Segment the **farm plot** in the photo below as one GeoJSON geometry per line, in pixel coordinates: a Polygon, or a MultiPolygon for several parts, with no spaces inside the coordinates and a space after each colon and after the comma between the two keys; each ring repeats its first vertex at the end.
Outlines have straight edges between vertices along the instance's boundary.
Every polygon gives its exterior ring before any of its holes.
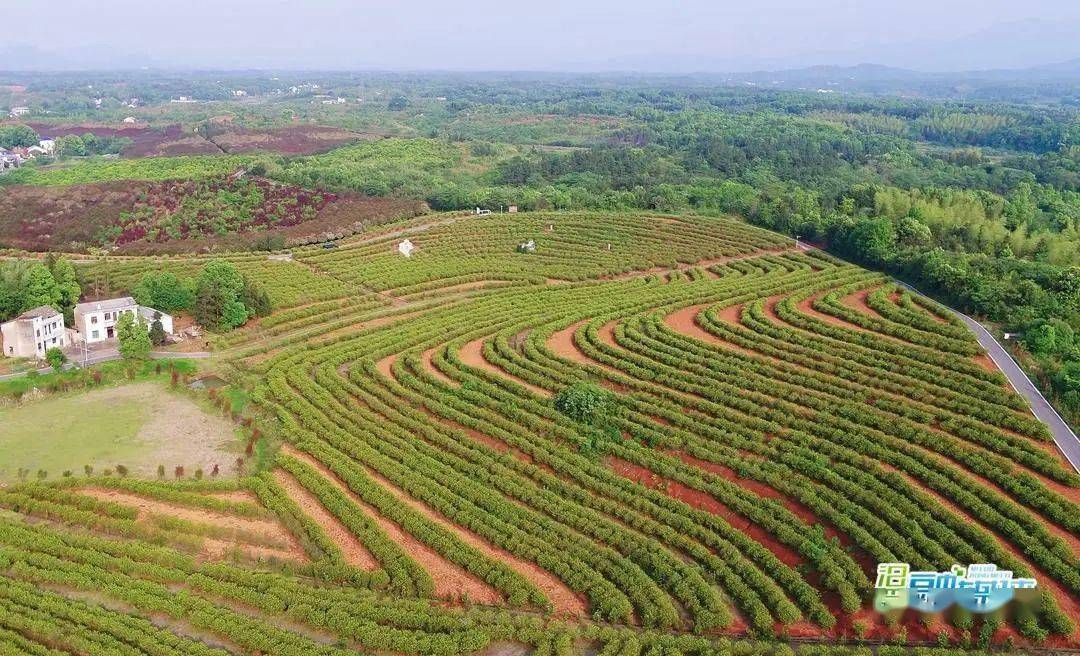
{"type": "MultiPolygon", "coordinates": [[[[264,321],[271,338],[228,353],[257,384],[253,399],[276,418],[286,443],[269,468],[234,483],[285,528],[303,554],[289,561],[246,555],[206,562],[204,536],[178,525],[130,526],[131,512],[83,499],[59,485],[20,485],[0,493],[0,506],[40,520],[28,524],[0,515],[0,573],[13,583],[0,596],[3,606],[93,627],[71,634],[105,642],[150,614],[189,619],[195,632],[244,652],[337,654],[363,651],[452,654],[477,652],[507,642],[558,654],[775,654],[775,639],[810,643],[805,653],[854,654],[847,640],[881,641],[880,653],[903,654],[912,646],[962,644],[974,633],[995,644],[1077,647],[1080,480],[999,373],[983,367],[974,338],[926,300],[897,289],[880,276],[730,219],[606,214],[553,214],[457,221],[412,234],[419,251],[408,260],[388,253],[401,235],[356,240],[332,252],[303,251],[292,264],[336,281],[352,293],[276,313],[264,321]],[[986,561],[1038,579],[1042,594],[1001,615],[877,613],[872,602],[876,563],[898,561],[926,570],[986,561]],[[74,593],[91,588],[120,604],[121,611],[87,604],[74,593]],[[567,402],[568,392],[592,394],[592,411],[567,402]],[[525,235],[541,243],[535,254],[514,252],[525,235]]],[[[26,623],[0,612],[0,637],[70,647],[26,623]]],[[[150,495],[191,495],[195,490],[177,484],[156,486],[150,495]]]]}

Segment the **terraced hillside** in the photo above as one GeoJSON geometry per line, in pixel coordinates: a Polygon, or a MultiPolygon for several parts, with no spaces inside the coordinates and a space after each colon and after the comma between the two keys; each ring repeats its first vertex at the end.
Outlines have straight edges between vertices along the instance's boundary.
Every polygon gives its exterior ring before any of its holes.
{"type": "MultiPolygon", "coordinates": [[[[205,653],[334,654],[359,651],[415,654],[512,653],[518,644],[541,653],[662,654],[786,653],[788,640],[810,651],[853,652],[840,641],[867,640],[913,645],[1003,642],[1076,648],[1080,603],[1080,479],[961,324],[933,302],[898,289],[883,277],[731,219],[600,213],[427,218],[329,249],[302,250],[283,263],[249,255],[234,258],[274,296],[275,314],[221,339],[222,352],[277,424],[285,442],[269,470],[226,482],[153,483],[105,478],[22,484],[0,492],[0,602],[0,653],[205,653]],[[872,609],[874,567],[891,560],[942,571],[957,563],[991,562],[1039,580],[1042,598],[1008,616],[886,617],[872,609]],[[576,417],[555,399],[581,384],[601,393],[609,409],[602,424],[576,417]],[[406,260],[394,248],[406,235],[418,249],[406,260]],[[516,252],[529,239],[536,252],[516,252]]],[[[96,263],[92,273],[118,282],[148,267],[194,268],[195,258],[96,263]]]]}

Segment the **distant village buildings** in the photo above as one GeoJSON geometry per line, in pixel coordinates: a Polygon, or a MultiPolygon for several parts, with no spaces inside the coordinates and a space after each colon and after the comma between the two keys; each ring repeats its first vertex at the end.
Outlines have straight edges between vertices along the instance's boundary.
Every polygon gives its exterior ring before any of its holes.
{"type": "Polygon", "coordinates": [[[46,351],[52,348],[64,348],[67,343],[63,314],[50,306],[41,306],[22,313],[14,319],[0,325],[0,333],[3,337],[3,351],[5,357],[44,358],[46,351]]]}
{"type": "Polygon", "coordinates": [[[14,152],[0,147],[0,174],[2,174],[19,167],[22,162],[21,156],[14,152]]]}
{"type": "Polygon", "coordinates": [[[34,159],[39,156],[54,156],[56,148],[55,140],[50,139],[42,139],[37,146],[23,147],[11,149],[0,148],[0,174],[19,167],[25,160],[34,159]]]}

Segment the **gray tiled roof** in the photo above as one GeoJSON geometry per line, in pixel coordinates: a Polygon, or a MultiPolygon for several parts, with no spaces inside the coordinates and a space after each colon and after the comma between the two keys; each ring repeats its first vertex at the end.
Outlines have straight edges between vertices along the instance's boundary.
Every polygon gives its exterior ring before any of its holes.
{"type": "Polygon", "coordinates": [[[37,317],[48,318],[58,315],[60,312],[49,306],[39,306],[21,314],[15,319],[32,319],[37,317]]]}
{"type": "Polygon", "coordinates": [[[75,311],[82,313],[88,312],[113,310],[137,305],[132,297],[127,296],[118,298],[80,303],[75,306],[75,311]]]}

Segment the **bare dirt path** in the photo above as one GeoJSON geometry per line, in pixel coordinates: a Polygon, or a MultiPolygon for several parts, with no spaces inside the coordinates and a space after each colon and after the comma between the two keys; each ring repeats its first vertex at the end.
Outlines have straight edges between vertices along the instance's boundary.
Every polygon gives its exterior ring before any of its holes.
{"type": "Polygon", "coordinates": [[[75,489],[71,491],[97,499],[137,508],[139,520],[146,520],[150,514],[162,515],[200,524],[234,529],[265,538],[268,544],[282,544],[284,549],[208,537],[208,549],[214,551],[213,545],[229,549],[240,547],[242,551],[262,552],[303,562],[307,560],[305,553],[295,537],[282,525],[274,520],[243,517],[159,501],[122,491],[105,488],[86,487],[75,489]]]}
{"type": "Polygon", "coordinates": [[[592,360],[585,355],[578,347],[574,341],[574,335],[578,329],[590,320],[584,319],[573,324],[561,330],[555,332],[548,338],[546,345],[552,352],[561,357],[582,364],[595,364],[592,360]]]}
{"type": "Polygon", "coordinates": [[[456,525],[439,513],[422,502],[415,499],[377,473],[369,470],[368,474],[403,503],[454,533],[463,541],[480,551],[493,560],[502,562],[532,583],[543,592],[552,604],[555,612],[576,615],[586,615],[588,607],[586,602],[556,577],[537,565],[490,543],[466,528],[456,525]]]}
{"type": "Polygon", "coordinates": [[[433,362],[433,357],[435,353],[442,345],[424,351],[421,356],[422,367],[434,377],[447,385],[456,387],[458,383],[438,369],[433,362]]]}
{"type": "Polygon", "coordinates": [[[273,479],[301,509],[306,514],[318,524],[330,539],[341,551],[347,564],[358,569],[369,571],[380,568],[380,564],[370,552],[342,522],[325,508],[319,500],[293,477],[279,469],[273,472],[273,479]]]}
{"type": "Polygon", "coordinates": [[[553,396],[552,392],[528,382],[503,370],[487,361],[483,355],[483,348],[484,342],[491,337],[481,337],[463,345],[457,355],[462,363],[475,368],[483,370],[495,375],[510,379],[541,397],[546,398],[553,396]]]}
{"type": "Polygon", "coordinates": [[[432,576],[436,596],[446,599],[457,599],[465,597],[478,603],[497,604],[503,600],[497,591],[456,564],[446,559],[425,544],[379,513],[376,509],[365,502],[350,489],[330,470],[314,458],[286,444],[282,450],[288,455],[302,461],[318,470],[325,478],[345,494],[371,517],[386,534],[432,576]]]}

